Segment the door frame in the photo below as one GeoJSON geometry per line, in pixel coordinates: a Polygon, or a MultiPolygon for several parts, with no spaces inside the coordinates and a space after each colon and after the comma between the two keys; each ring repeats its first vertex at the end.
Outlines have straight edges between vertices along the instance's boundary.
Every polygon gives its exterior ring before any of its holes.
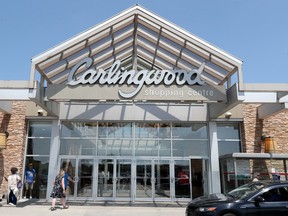
{"type": "Polygon", "coordinates": [[[81,197],[77,196],[78,185],[76,182],[74,185],[74,193],[72,196],[68,196],[68,199],[73,200],[89,200],[126,201],[177,201],[181,200],[182,201],[191,200],[192,192],[192,184],[191,177],[193,166],[192,168],[191,161],[193,159],[197,159],[202,160],[203,174],[203,179],[202,183],[204,191],[204,194],[207,194],[208,188],[208,182],[207,178],[209,166],[208,159],[204,158],[168,158],[134,157],[109,157],[105,156],[101,157],[89,156],[79,156],[67,155],[65,156],[59,156],[58,168],[60,169],[62,161],[66,159],[75,160],[75,180],[77,181],[78,174],[79,170],[79,161],[82,159],[93,159],[93,174],[92,172],[93,181],[91,186],[92,188],[92,193],[91,197],[81,197]],[[175,198],[175,160],[189,160],[190,182],[190,198],[175,198]],[[137,197],[136,190],[137,182],[137,161],[141,161],[139,160],[151,161],[150,165],[151,167],[151,177],[152,197],[146,198],[137,197]],[[113,181],[113,188],[112,192],[114,194],[110,197],[101,197],[97,196],[98,188],[98,177],[99,165],[102,160],[112,160],[113,168],[113,176],[110,175],[113,181]],[[131,170],[130,193],[130,197],[117,197],[116,185],[117,183],[117,160],[131,160],[131,170]],[[155,178],[155,167],[157,161],[168,161],[169,167],[169,182],[170,196],[166,197],[155,197],[156,189],[155,178]]]}

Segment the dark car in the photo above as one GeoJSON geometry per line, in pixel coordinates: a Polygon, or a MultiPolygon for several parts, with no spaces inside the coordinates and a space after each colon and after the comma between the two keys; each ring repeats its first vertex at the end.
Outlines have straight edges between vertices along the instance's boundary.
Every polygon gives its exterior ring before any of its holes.
{"type": "Polygon", "coordinates": [[[193,201],[189,202],[186,208],[186,216],[255,216],[288,216],[288,182],[271,182],[257,181],[246,184],[231,191],[226,194],[211,194],[206,196],[202,196],[192,200],[193,201]]]}

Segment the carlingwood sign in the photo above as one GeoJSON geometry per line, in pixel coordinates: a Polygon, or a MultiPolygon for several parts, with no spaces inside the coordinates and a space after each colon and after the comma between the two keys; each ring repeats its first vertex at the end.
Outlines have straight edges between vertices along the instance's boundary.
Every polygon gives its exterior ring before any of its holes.
{"type": "Polygon", "coordinates": [[[93,66],[93,60],[90,58],[85,58],[76,64],[71,70],[68,76],[67,84],[55,85],[48,85],[47,90],[47,95],[48,99],[93,100],[166,100],[219,101],[227,100],[224,86],[208,86],[200,77],[206,63],[204,63],[197,69],[191,71],[177,70],[143,70],[139,71],[133,70],[128,71],[121,67],[121,63],[119,60],[115,61],[108,72],[102,69],[96,70],[93,66]],[[83,67],[85,68],[83,73],[83,67]]]}

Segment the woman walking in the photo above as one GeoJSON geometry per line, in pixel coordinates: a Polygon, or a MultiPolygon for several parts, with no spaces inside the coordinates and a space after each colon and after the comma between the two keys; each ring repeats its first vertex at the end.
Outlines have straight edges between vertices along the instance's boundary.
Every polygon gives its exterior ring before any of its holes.
{"type": "Polygon", "coordinates": [[[51,194],[50,197],[52,197],[52,202],[51,211],[55,211],[56,210],[55,206],[57,198],[59,198],[61,199],[62,207],[63,205],[62,209],[68,209],[69,206],[66,205],[66,199],[65,182],[64,178],[65,172],[63,169],[61,169],[56,177],[54,182],[54,186],[51,194]]]}
{"type": "Polygon", "coordinates": [[[17,173],[18,169],[16,167],[12,167],[11,170],[11,175],[9,175],[8,180],[8,188],[9,204],[13,206],[15,206],[17,203],[17,199],[19,192],[18,186],[18,182],[22,180],[21,179],[19,175],[17,173]]]}

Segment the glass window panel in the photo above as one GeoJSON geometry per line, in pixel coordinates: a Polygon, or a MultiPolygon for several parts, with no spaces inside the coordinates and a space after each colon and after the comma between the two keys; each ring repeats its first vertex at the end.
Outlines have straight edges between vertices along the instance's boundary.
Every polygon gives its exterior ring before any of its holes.
{"type": "Polygon", "coordinates": [[[135,137],[138,138],[170,138],[170,133],[171,129],[169,124],[164,123],[158,124],[160,123],[137,123],[135,127],[135,137]]]}
{"type": "Polygon", "coordinates": [[[159,151],[157,155],[162,156],[171,156],[171,141],[169,140],[160,140],[159,143],[159,148],[158,146],[159,151]]]}
{"type": "Polygon", "coordinates": [[[229,123],[231,124],[223,123],[218,123],[217,126],[217,133],[218,139],[240,139],[239,130],[239,124],[235,123],[229,123]]]}
{"type": "Polygon", "coordinates": [[[29,124],[29,129],[28,136],[31,137],[51,137],[51,122],[35,122],[31,121],[29,124]]]}
{"type": "Polygon", "coordinates": [[[220,161],[222,162],[220,163],[221,167],[221,175],[222,191],[223,193],[227,193],[229,191],[236,188],[235,179],[235,174],[234,163],[233,159],[225,159],[220,161]]]}
{"type": "Polygon", "coordinates": [[[171,141],[169,140],[151,140],[146,139],[148,140],[136,140],[135,147],[135,155],[138,156],[171,156],[171,141]]]}
{"type": "Polygon", "coordinates": [[[241,145],[240,147],[241,142],[239,141],[218,141],[218,146],[219,156],[236,152],[241,152],[241,145]]]}
{"type": "Polygon", "coordinates": [[[160,123],[159,126],[159,138],[171,138],[171,128],[169,124],[164,123],[160,123]]]}
{"type": "Polygon", "coordinates": [[[178,124],[173,124],[172,132],[172,136],[173,138],[186,139],[207,139],[207,125],[204,123],[200,123],[186,124],[176,123],[178,124]]]}
{"type": "Polygon", "coordinates": [[[109,156],[130,156],[132,155],[133,145],[133,140],[124,140],[116,139],[118,140],[108,139],[100,139],[98,142],[98,155],[104,156],[102,155],[109,156]]]}
{"type": "Polygon", "coordinates": [[[173,151],[173,156],[175,157],[194,156],[208,156],[208,141],[202,140],[174,140],[172,141],[173,151]]]}
{"type": "Polygon", "coordinates": [[[99,138],[131,138],[132,136],[132,123],[99,123],[98,134],[99,138]]]}
{"type": "Polygon", "coordinates": [[[135,137],[138,138],[154,138],[158,137],[158,123],[138,123],[136,124],[135,125],[135,137]]]}
{"type": "Polygon", "coordinates": [[[158,150],[158,141],[156,140],[135,140],[135,155],[138,156],[150,156],[156,154],[157,154],[158,150]]]}
{"type": "Polygon", "coordinates": [[[96,155],[96,147],[95,140],[91,140],[87,139],[88,140],[72,139],[61,139],[60,142],[60,155],[96,155]]]}
{"type": "Polygon", "coordinates": [[[63,122],[61,126],[61,137],[96,137],[97,125],[96,123],[92,123],[76,122],[63,122]]]}
{"type": "Polygon", "coordinates": [[[50,139],[30,138],[28,140],[27,146],[27,150],[26,154],[29,155],[50,155],[50,139]]]}

